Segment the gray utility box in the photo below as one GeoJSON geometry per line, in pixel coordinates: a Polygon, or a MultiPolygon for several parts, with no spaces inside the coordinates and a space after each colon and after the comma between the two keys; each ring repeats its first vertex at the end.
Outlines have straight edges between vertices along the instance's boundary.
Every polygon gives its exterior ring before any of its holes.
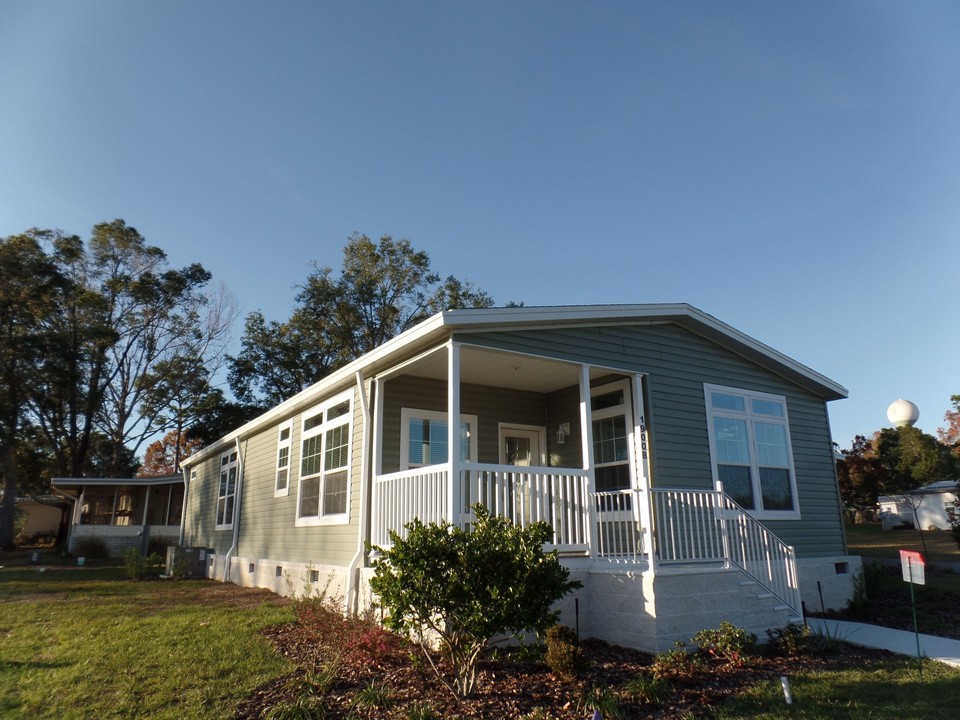
{"type": "Polygon", "coordinates": [[[206,548],[194,547],[168,546],[167,551],[165,571],[166,576],[175,576],[187,579],[198,579],[206,577],[206,548]]]}

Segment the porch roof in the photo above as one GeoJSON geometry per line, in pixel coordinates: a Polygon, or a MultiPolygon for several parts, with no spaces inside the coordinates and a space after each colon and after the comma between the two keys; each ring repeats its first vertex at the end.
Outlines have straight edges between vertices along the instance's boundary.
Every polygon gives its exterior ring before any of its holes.
{"type": "Polygon", "coordinates": [[[553,306],[448,310],[432,316],[314,384],[183,461],[182,466],[187,468],[220,452],[237,440],[250,436],[352,385],[358,372],[369,378],[388,370],[395,364],[417,356],[460,332],[508,331],[512,330],[670,323],[678,325],[759,364],[828,400],[848,397],[846,388],[787,356],[686,303],[669,304],[553,306]]]}
{"type": "Polygon", "coordinates": [[[53,487],[79,486],[83,485],[88,486],[147,486],[184,483],[183,475],[177,474],[168,476],[121,478],[52,478],[51,483],[53,487]]]}

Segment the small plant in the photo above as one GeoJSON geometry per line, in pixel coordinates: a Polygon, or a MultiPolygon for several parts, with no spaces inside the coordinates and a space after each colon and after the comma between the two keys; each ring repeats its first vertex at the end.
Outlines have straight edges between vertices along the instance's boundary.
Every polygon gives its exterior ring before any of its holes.
{"type": "Polygon", "coordinates": [[[724,620],[718,629],[705,629],[698,632],[692,639],[699,649],[714,658],[736,666],[744,664],[746,657],[753,649],[757,640],[756,635],[734,625],[724,620]]]}
{"type": "Polygon", "coordinates": [[[598,712],[606,720],[623,720],[624,716],[623,711],[618,694],[612,689],[592,686],[583,689],[576,703],[577,712],[583,714],[598,712]]]}
{"type": "Polygon", "coordinates": [[[559,677],[565,680],[573,680],[583,665],[583,652],[575,631],[565,625],[554,625],[546,631],[546,649],[545,660],[550,669],[559,677]]]}
{"type": "Polygon", "coordinates": [[[808,652],[812,631],[810,627],[803,624],[791,623],[781,628],[767,629],[766,633],[771,643],[779,653],[791,657],[799,656],[808,652]]]}
{"type": "Polygon", "coordinates": [[[668,701],[676,691],[674,684],[667,679],[644,675],[640,675],[626,684],[623,689],[623,694],[630,699],[650,704],[662,704],[668,701]]]}
{"type": "Polygon", "coordinates": [[[429,704],[421,703],[417,703],[406,710],[405,720],[441,720],[441,717],[432,708],[429,704]]]}
{"type": "Polygon", "coordinates": [[[264,720],[313,720],[326,718],[326,709],[322,702],[317,698],[309,696],[300,696],[293,700],[281,702],[265,710],[260,717],[264,720]]]}
{"type": "Polygon", "coordinates": [[[698,657],[687,652],[685,642],[675,642],[673,650],[662,652],[654,656],[651,668],[654,677],[658,679],[667,680],[686,681],[691,679],[698,673],[700,662],[698,657]]]}
{"type": "Polygon", "coordinates": [[[139,581],[159,574],[158,570],[161,560],[159,555],[153,554],[145,556],[136,548],[127,548],[123,554],[123,560],[126,574],[129,580],[139,581]]]}
{"type": "Polygon", "coordinates": [[[352,699],[350,703],[351,710],[362,712],[372,712],[389,708],[394,702],[393,694],[389,687],[383,682],[378,682],[375,680],[368,685],[357,692],[352,699]]]}
{"type": "Polygon", "coordinates": [[[542,708],[537,707],[530,712],[518,717],[517,720],[557,720],[557,718],[542,708]]]}

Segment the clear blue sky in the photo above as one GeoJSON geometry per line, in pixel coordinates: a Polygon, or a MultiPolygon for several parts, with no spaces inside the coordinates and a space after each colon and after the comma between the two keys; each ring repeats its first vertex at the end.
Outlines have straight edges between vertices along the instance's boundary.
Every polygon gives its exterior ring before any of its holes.
{"type": "Polygon", "coordinates": [[[431,255],[436,271],[473,280],[498,300],[543,304],[688,302],[846,385],[851,398],[830,404],[835,439],[841,444],[886,425],[886,405],[902,396],[921,406],[920,427],[932,433],[960,385],[957,304],[960,252],[960,6],[955,2],[305,2],[54,2],[6,0],[0,8],[0,237],[34,226],[58,228],[86,237],[94,223],[122,217],[179,265],[199,260],[234,292],[243,314],[259,308],[271,319],[285,320],[312,259],[335,266],[350,232],[408,238],[431,255]]]}

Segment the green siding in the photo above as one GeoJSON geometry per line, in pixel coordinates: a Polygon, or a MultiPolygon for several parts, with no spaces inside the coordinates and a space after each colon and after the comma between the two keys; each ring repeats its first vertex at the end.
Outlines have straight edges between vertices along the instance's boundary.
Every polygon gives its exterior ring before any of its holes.
{"type": "MultiPolygon", "coordinates": [[[[301,415],[294,416],[290,462],[289,493],[285,496],[274,497],[279,427],[287,418],[268,429],[242,442],[243,478],[240,530],[236,556],[318,564],[347,566],[357,550],[360,509],[363,416],[359,396],[354,391],[349,511],[350,524],[325,525],[296,527],[296,517],[298,496],[301,424],[301,415]]],[[[187,533],[187,544],[206,546],[221,554],[229,551],[233,530],[213,531],[216,502],[218,457],[203,463],[196,491],[192,486],[188,518],[196,524],[187,533]]]]}
{"type": "MultiPolygon", "coordinates": [[[[507,390],[502,388],[461,384],[461,413],[478,416],[478,463],[499,463],[499,446],[498,423],[508,423],[541,426],[546,426],[545,396],[538,393],[507,390]]],[[[401,376],[385,383],[384,394],[383,448],[383,472],[388,473],[400,470],[400,454],[401,408],[407,408],[443,412],[447,410],[447,385],[445,381],[411,376],[401,376]]]]}
{"type": "MultiPolygon", "coordinates": [[[[819,397],[760,366],[672,323],[651,325],[461,334],[456,338],[464,344],[516,351],[594,365],[645,373],[653,480],[656,486],[712,489],[712,481],[703,386],[706,382],[786,396],[801,513],[801,519],[765,523],[786,542],[795,546],[801,558],[844,554],[839,499],[825,402],[819,397]]],[[[578,447],[579,439],[570,437],[567,446],[578,447]]],[[[558,399],[565,393],[555,393],[558,399]]]]}

